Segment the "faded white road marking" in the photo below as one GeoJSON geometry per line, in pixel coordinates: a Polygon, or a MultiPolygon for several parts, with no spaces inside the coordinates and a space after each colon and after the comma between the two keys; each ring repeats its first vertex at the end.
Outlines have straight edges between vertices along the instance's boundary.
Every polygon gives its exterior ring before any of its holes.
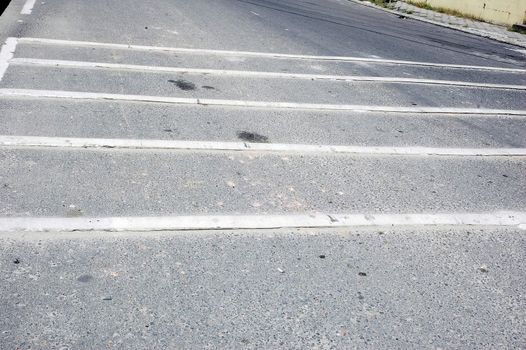
{"type": "Polygon", "coordinates": [[[9,65],[9,62],[12,58],[16,48],[18,42],[17,38],[16,38],[11,37],[6,39],[5,44],[1,46],[0,53],[0,81],[1,81],[9,65]]]}
{"type": "Polygon", "coordinates": [[[460,213],[426,214],[328,214],[323,213],[288,215],[226,215],[204,216],[174,216],[152,217],[99,217],[87,218],[83,217],[71,218],[51,217],[37,218],[39,217],[0,218],[0,232],[62,232],[85,231],[136,231],[221,230],[252,229],[308,228],[398,227],[402,226],[415,227],[438,226],[499,226],[522,228],[526,222],[526,212],[501,211],[488,213],[460,213]]]}
{"type": "Polygon", "coordinates": [[[512,50],[520,53],[524,55],[526,55],[526,49],[510,49],[512,50]]]}
{"type": "Polygon", "coordinates": [[[489,84],[472,82],[441,80],[412,78],[390,77],[352,76],[290,73],[272,72],[227,70],[188,68],[150,66],[126,64],[119,64],[96,62],[56,60],[25,58],[15,58],[10,60],[10,64],[55,67],[66,67],[88,69],[106,69],[125,70],[149,72],[160,72],[184,74],[197,74],[242,77],[269,78],[301,79],[303,80],[324,80],[340,82],[368,82],[389,83],[412,84],[440,85],[476,88],[504,89],[519,90],[526,90],[526,85],[489,84]]]}
{"type": "Polygon", "coordinates": [[[365,105],[310,104],[306,103],[229,100],[215,99],[187,98],[158,96],[136,95],[67,91],[49,90],[15,89],[4,88],[0,90],[0,96],[7,97],[78,99],[83,100],[102,100],[136,102],[196,105],[233,107],[283,109],[312,110],[366,112],[400,113],[421,114],[460,115],[486,115],[495,116],[500,115],[522,117],[526,117],[526,110],[479,109],[473,108],[418,107],[371,106],[365,105]]]}
{"type": "Polygon", "coordinates": [[[41,147],[64,148],[79,148],[83,149],[94,148],[129,149],[193,150],[216,151],[244,151],[298,153],[332,153],[355,154],[382,155],[427,156],[526,156],[526,148],[452,148],[416,147],[365,146],[329,145],[295,144],[251,143],[243,142],[197,141],[171,140],[131,139],[70,138],[58,137],[24,136],[14,136],[0,135],[0,147],[41,147]]]}
{"type": "Polygon", "coordinates": [[[31,14],[36,1],[37,0],[27,0],[22,9],[20,13],[26,15],[27,15],[31,14]]]}
{"type": "Polygon", "coordinates": [[[281,59],[298,59],[309,60],[332,61],[357,62],[363,62],[387,64],[431,67],[457,69],[478,70],[496,71],[520,73],[526,73],[526,69],[520,68],[511,68],[484,66],[478,66],[424,62],[400,60],[380,59],[358,57],[342,56],[325,56],[256,52],[242,51],[213,50],[209,49],[180,48],[123,44],[106,43],[82,41],[75,41],[51,39],[39,38],[27,38],[20,38],[21,43],[54,45],[98,48],[119,49],[124,49],[144,51],[175,52],[182,53],[212,55],[227,56],[238,56],[281,59]]]}

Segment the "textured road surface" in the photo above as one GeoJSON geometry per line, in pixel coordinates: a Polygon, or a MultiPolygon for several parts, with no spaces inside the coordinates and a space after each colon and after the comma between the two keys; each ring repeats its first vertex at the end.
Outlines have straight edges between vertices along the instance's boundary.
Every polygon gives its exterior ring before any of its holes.
{"type": "Polygon", "coordinates": [[[526,150],[519,156],[476,156],[477,149],[526,149],[526,57],[517,47],[407,19],[342,0],[163,0],[153,1],[13,0],[0,19],[0,40],[14,43],[2,47],[0,98],[0,349],[352,349],[467,349],[526,348],[526,234],[525,225],[421,225],[326,228],[305,227],[253,229],[225,227],[205,231],[77,232],[76,218],[173,216],[228,216],[319,213],[384,214],[441,214],[526,212],[526,150]],[[42,144],[7,144],[6,136],[143,140],[264,143],[298,146],[293,152],[241,151],[47,147],[42,144]],[[301,145],[461,149],[465,156],[344,154],[302,152],[301,145]],[[162,97],[267,102],[262,108],[111,100],[86,97],[85,92],[162,97]],[[301,107],[278,108],[277,102],[341,105],[405,107],[412,113],[339,111],[301,107]],[[22,227],[8,230],[10,219],[36,220],[50,216],[66,226],[59,232],[29,232],[22,227]],[[409,78],[470,83],[515,85],[518,89],[442,84],[389,82],[387,78],[409,78]],[[81,98],[44,98],[43,91],[76,91],[81,98]],[[216,70],[212,73],[151,71],[160,67],[216,70]],[[277,57],[260,53],[346,57],[351,59],[277,57]],[[376,77],[376,82],[338,80],[339,76],[376,77]],[[289,73],[310,74],[312,78],[290,78],[289,73]],[[151,47],[187,48],[195,51],[155,49],[151,47]],[[257,72],[280,73],[275,77],[257,76],[257,72]],[[102,67],[107,63],[142,67],[102,67]],[[60,42],[35,41],[27,38],[56,39],[60,42]],[[470,108],[470,114],[445,111],[470,108]],[[438,113],[422,113],[429,107],[439,108],[438,113]]]}

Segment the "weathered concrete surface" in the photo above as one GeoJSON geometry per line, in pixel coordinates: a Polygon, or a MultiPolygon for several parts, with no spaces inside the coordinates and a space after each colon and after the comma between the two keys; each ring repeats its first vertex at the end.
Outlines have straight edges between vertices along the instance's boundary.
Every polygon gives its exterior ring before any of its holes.
{"type": "MultiPolygon", "coordinates": [[[[368,230],[220,230],[213,232],[153,232],[0,233],[0,349],[37,349],[324,348],[524,348],[525,232],[515,227],[470,227],[400,228],[378,227],[368,230]]],[[[259,214],[309,214],[317,212],[376,214],[526,211],[525,157],[482,157],[390,156],[246,152],[33,148],[2,146],[0,150],[0,217],[38,218],[259,214]]],[[[515,47],[413,21],[345,1],[197,0],[126,1],[36,1],[29,14],[20,14],[27,1],[14,0],[0,19],[0,38],[27,37],[173,47],[354,57],[526,69],[524,55],[515,47]]],[[[525,116],[366,113],[317,110],[195,106],[3,96],[0,100],[0,135],[25,136],[251,142],[250,134],[262,142],[291,144],[461,148],[525,148],[526,136],[525,116]]],[[[50,89],[182,97],[416,107],[526,109],[526,92],[504,89],[331,81],[255,78],[32,66],[10,63],[0,84],[0,88],[50,89]]],[[[355,62],[212,55],[27,43],[19,42],[13,57],[248,71],[437,79],[481,83],[525,85],[526,73],[375,62],[355,62]]]]}

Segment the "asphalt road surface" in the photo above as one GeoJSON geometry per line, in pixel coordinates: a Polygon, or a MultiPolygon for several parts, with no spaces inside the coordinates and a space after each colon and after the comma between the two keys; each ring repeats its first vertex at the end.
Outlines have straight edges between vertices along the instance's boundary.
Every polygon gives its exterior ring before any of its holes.
{"type": "Polygon", "coordinates": [[[526,54],[516,47],[404,18],[344,0],[161,0],[153,1],[13,0],[0,19],[0,134],[0,349],[441,349],[526,349],[526,54]]]}

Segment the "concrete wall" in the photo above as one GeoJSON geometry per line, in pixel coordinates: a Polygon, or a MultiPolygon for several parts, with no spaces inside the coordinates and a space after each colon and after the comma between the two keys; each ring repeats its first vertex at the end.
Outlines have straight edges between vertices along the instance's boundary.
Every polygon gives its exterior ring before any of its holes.
{"type": "Polygon", "coordinates": [[[526,0],[415,0],[423,2],[435,7],[442,7],[459,11],[460,12],[481,18],[489,22],[510,25],[519,23],[522,24],[526,19],[526,0]]]}

